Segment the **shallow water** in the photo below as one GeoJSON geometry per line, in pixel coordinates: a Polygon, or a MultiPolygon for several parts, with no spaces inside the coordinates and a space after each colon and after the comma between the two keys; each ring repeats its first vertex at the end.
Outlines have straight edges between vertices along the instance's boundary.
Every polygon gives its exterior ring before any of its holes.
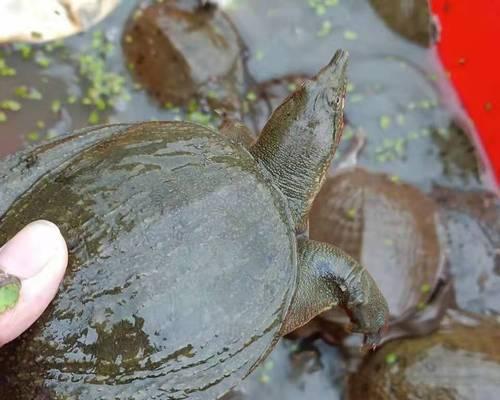
{"type": "MultiPolygon", "coordinates": [[[[389,27],[381,16],[393,6],[391,1],[343,0],[273,0],[271,6],[267,0],[234,0],[221,2],[224,9],[233,21],[247,47],[248,69],[255,87],[245,96],[250,109],[260,115],[246,116],[253,121],[263,121],[269,112],[269,107],[256,107],[261,89],[272,79],[280,89],[268,101],[276,105],[291,87],[284,77],[310,75],[328,61],[337,47],[347,48],[351,55],[349,77],[351,82],[346,103],[346,128],[343,148],[355,132],[366,135],[367,143],[358,162],[369,169],[388,173],[428,191],[436,184],[463,189],[489,189],[488,181],[472,144],[474,132],[452,97],[442,97],[449,89],[445,74],[440,68],[432,49],[422,45],[422,38],[432,39],[424,26],[409,26],[404,35],[397,33],[398,25],[392,23],[405,15],[393,16],[389,27]],[[407,39],[418,36],[420,43],[407,39]]],[[[131,77],[121,51],[121,28],[139,2],[127,1],[101,23],[86,33],[66,39],[62,45],[21,47],[17,45],[0,48],[7,65],[16,69],[16,76],[0,77],[0,100],[16,100],[21,107],[18,111],[4,111],[8,121],[0,122],[0,158],[24,147],[93,123],[180,118],[187,118],[215,124],[216,120],[198,105],[186,110],[160,107],[131,77]],[[27,86],[31,97],[38,97],[34,89],[41,93],[42,99],[28,99],[19,86],[27,86]]],[[[295,353],[296,342],[282,341],[263,366],[259,367],[231,398],[246,399],[341,398],[344,363],[338,351],[318,341],[315,348],[295,353]]],[[[424,2],[407,2],[416,5],[424,2]]]]}
{"type": "MultiPolygon", "coordinates": [[[[328,61],[337,47],[347,48],[351,55],[349,74],[351,83],[346,105],[346,118],[349,124],[346,136],[352,131],[361,131],[368,137],[368,143],[360,162],[372,169],[398,175],[403,179],[427,188],[433,182],[463,187],[477,187],[481,185],[473,152],[465,134],[473,135],[462,122],[463,117],[452,111],[440,97],[440,89],[446,82],[434,59],[432,51],[397,34],[389,28],[366,0],[328,1],[274,0],[271,5],[263,0],[225,2],[224,8],[237,27],[248,49],[248,69],[254,80],[259,83],[289,75],[310,75],[328,61]],[[446,150],[452,144],[453,151],[446,150]]],[[[8,120],[0,125],[0,156],[20,148],[28,142],[63,133],[96,122],[109,122],[172,118],[176,113],[158,107],[133,81],[124,64],[121,49],[121,30],[135,4],[125,1],[113,14],[88,32],[65,40],[62,48],[49,51],[43,46],[33,46],[30,59],[24,60],[19,51],[2,50],[8,65],[16,69],[18,75],[0,79],[1,98],[20,101],[22,108],[16,112],[6,111],[8,120]],[[124,80],[117,85],[119,93],[108,96],[113,105],[95,114],[96,107],[81,104],[89,84],[88,76],[95,80],[96,71],[108,79],[124,80]],[[40,101],[15,98],[13,91],[21,85],[38,88],[44,98],[40,101]],[[83,55],[91,55],[94,60],[92,74],[79,73],[83,55]],[[60,110],[53,112],[52,102],[60,102],[60,110]],[[47,68],[43,68],[45,58],[51,61],[47,68]],[[98,39],[102,31],[104,39],[98,39]]]]}

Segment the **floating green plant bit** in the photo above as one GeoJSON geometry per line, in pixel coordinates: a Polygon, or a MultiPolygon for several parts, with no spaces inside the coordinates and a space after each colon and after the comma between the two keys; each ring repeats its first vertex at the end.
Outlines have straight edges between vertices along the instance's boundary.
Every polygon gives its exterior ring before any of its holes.
{"type": "Polygon", "coordinates": [[[338,5],[339,0],[308,0],[307,2],[309,7],[314,10],[314,11],[318,16],[322,16],[327,12],[327,8],[338,5]]]}
{"type": "Polygon", "coordinates": [[[447,129],[442,127],[439,127],[433,131],[438,134],[440,136],[444,138],[449,138],[450,134],[450,130],[447,129]]]}
{"type": "Polygon", "coordinates": [[[125,93],[125,78],[119,74],[107,70],[104,55],[97,56],[90,54],[85,54],[80,56],[78,60],[79,64],[79,73],[88,82],[88,89],[82,101],[83,105],[93,105],[100,110],[103,110],[117,101],[125,93]]]}
{"type": "Polygon", "coordinates": [[[429,100],[425,99],[420,101],[419,100],[418,106],[419,108],[424,109],[430,109],[431,107],[431,102],[429,100]]]}
{"type": "Polygon", "coordinates": [[[354,220],[356,217],[356,210],[355,208],[351,208],[346,211],[346,215],[350,220],[354,220]]]}
{"type": "Polygon", "coordinates": [[[23,85],[19,86],[14,89],[14,94],[19,97],[23,99],[37,100],[41,100],[43,96],[42,95],[36,88],[28,88],[27,86],[23,85]]]}
{"type": "Polygon", "coordinates": [[[21,282],[18,278],[1,271],[0,272],[0,314],[11,309],[18,303],[20,295],[21,286],[21,282]]]}
{"type": "Polygon", "coordinates": [[[397,124],[401,126],[405,124],[405,115],[403,114],[399,114],[396,116],[396,120],[397,124]]]}
{"type": "Polygon", "coordinates": [[[45,127],[45,122],[42,120],[38,120],[36,123],[37,128],[42,129],[46,128],[45,127]]]}
{"type": "MultiPolygon", "coordinates": [[[[354,135],[354,130],[349,126],[345,126],[343,134],[344,140],[348,140],[352,138],[354,135]]],[[[338,154],[338,152],[334,153],[337,154],[338,154]]]]}
{"type": "Polygon", "coordinates": [[[358,38],[358,34],[354,31],[350,30],[345,30],[343,35],[345,40],[356,40],[358,38]]]}
{"type": "Polygon", "coordinates": [[[319,4],[315,7],[315,11],[318,16],[323,16],[326,12],[326,8],[323,4],[319,4]]]}
{"type": "Polygon", "coordinates": [[[188,103],[187,110],[190,113],[196,112],[198,109],[198,105],[196,101],[196,100],[193,99],[188,103]]]}
{"type": "Polygon", "coordinates": [[[44,50],[48,52],[52,52],[58,49],[60,49],[64,47],[64,40],[62,39],[59,39],[55,40],[45,44],[44,46],[44,50]]]}
{"type": "Polygon", "coordinates": [[[246,96],[246,98],[247,100],[252,102],[257,100],[257,96],[255,92],[251,91],[249,91],[246,96]]]}
{"type": "Polygon", "coordinates": [[[422,128],[420,131],[421,138],[422,137],[426,137],[430,136],[431,132],[430,129],[426,128],[422,128]]]}
{"type": "Polygon", "coordinates": [[[107,105],[106,101],[103,98],[99,97],[95,100],[94,104],[98,110],[102,111],[106,109],[107,105]]]}
{"type": "Polygon", "coordinates": [[[88,120],[89,123],[92,124],[98,124],[100,120],[100,116],[98,111],[97,110],[93,110],[90,114],[88,120]]]}
{"type": "Polygon", "coordinates": [[[430,284],[426,283],[422,285],[420,289],[423,294],[429,293],[431,291],[432,287],[430,284]]]}
{"type": "Polygon", "coordinates": [[[207,98],[217,100],[215,99],[219,99],[219,94],[214,90],[211,90],[207,91],[207,95],[206,93],[207,98]]]}
{"type": "Polygon", "coordinates": [[[31,45],[24,43],[20,43],[15,45],[14,44],[14,49],[20,53],[22,58],[26,60],[31,58],[31,57],[33,53],[32,49],[33,49],[31,45]]]}
{"type": "Polygon", "coordinates": [[[427,306],[427,305],[424,301],[420,301],[419,303],[418,301],[416,308],[420,311],[424,310],[427,306]]]}
{"type": "Polygon", "coordinates": [[[299,344],[295,343],[292,343],[289,348],[288,351],[292,354],[298,352],[300,348],[299,344]]]}
{"type": "Polygon", "coordinates": [[[25,98],[32,100],[41,100],[43,97],[42,93],[40,92],[35,88],[30,88],[30,90],[27,97],[25,98]]]}
{"type": "Polygon", "coordinates": [[[132,17],[134,21],[140,18],[143,14],[143,10],[139,9],[137,10],[133,13],[133,17],[132,17]]]}
{"type": "Polygon", "coordinates": [[[0,108],[4,110],[11,111],[18,111],[21,109],[21,105],[19,102],[12,100],[5,100],[0,102],[0,108]]]}
{"type": "Polygon", "coordinates": [[[262,373],[259,378],[260,383],[264,384],[268,384],[270,381],[271,380],[269,375],[265,373],[262,373]]]}
{"type": "Polygon", "coordinates": [[[408,140],[415,140],[419,138],[419,136],[418,132],[414,131],[410,131],[407,136],[408,140]]]}
{"type": "Polygon", "coordinates": [[[391,161],[402,158],[405,154],[407,139],[405,138],[397,138],[395,139],[385,138],[382,143],[383,144],[375,149],[376,159],[378,162],[382,162],[391,161]]]}
{"type": "Polygon", "coordinates": [[[51,65],[52,61],[49,57],[46,56],[43,52],[39,52],[35,57],[35,61],[39,66],[43,68],[47,68],[51,65]]]}
{"type": "Polygon", "coordinates": [[[398,357],[396,353],[389,353],[385,356],[385,360],[386,364],[391,365],[395,364],[398,360],[398,357]]]}
{"type": "Polygon", "coordinates": [[[350,96],[349,97],[349,102],[353,104],[361,102],[363,99],[364,101],[364,96],[362,94],[358,93],[355,93],[350,96]]]}
{"type": "Polygon", "coordinates": [[[193,111],[188,114],[188,119],[192,122],[198,123],[198,124],[206,126],[211,126],[212,116],[209,114],[203,113],[199,111],[193,111]]]}
{"type": "Polygon", "coordinates": [[[390,178],[391,182],[396,183],[400,183],[401,179],[398,175],[391,175],[390,178]]]}
{"type": "Polygon", "coordinates": [[[255,58],[257,61],[261,61],[264,57],[265,55],[263,51],[261,50],[257,50],[255,53],[255,58]]]}
{"type": "Polygon", "coordinates": [[[76,103],[78,99],[77,96],[73,95],[71,95],[67,97],[67,103],[70,104],[74,104],[76,103]]]}
{"type": "Polygon", "coordinates": [[[410,110],[414,110],[417,106],[415,102],[410,102],[409,104],[408,102],[407,108],[410,110]]]}
{"type": "Polygon", "coordinates": [[[0,57],[0,76],[5,77],[15,76],[16,74],[16,70],[13,68],[8,66],[4,58],[0,57]]]}
{"type": "Polygon", "coordinates": [[[27,140],[31,142],[35,142],[40,140],[40,134],[36,131],[31,131],[33,132],[29,132],[26,136],[27,140]]]}
{"type": "Polygon", "coordinates": [[[52,139],[58,136],[58,132],[54,129],[49,129],[46,134],[46,138],[48,139],[52,139]]]}
{"type": "Polygon", "coordinates": [[[269,360],[265,362],[263,368],[266,371],[271,371],[274,367],[274,361],[270,360],[269,360]]]}
{"type": "Polygon", "coordinates": [[[0,111],[0,123],[2,122],[6,122],[7,120],[7,115],[4,113],[6,112],[0,111]]]}
{"type": "Polygon", "coordinates": [[[390,127],[392,120],[390,116],[386,115],[382,115],[379,120],[379,124],[381,129],[386,130],[390,127]]]}
{"type": "Polygon", "coordinates": [[[96,50],[100,49],[103,44],[105,41],[104,35],[102,31],[98,30],[97,30],[93,32],[92,36],[92,40],[91,44],[92,48],[96,49],[96,50]]]}
{"type": "Polygon", "coordinates": [[[114,45],[107,39],[102,31],[98,30],[93,32],[92,36],[92,40],[91,44],[92,48],[102,55],[106,56],[110,55],[113,51],[114,49],[114,45]]]}
{"type": "Polygon", "coordinates": [[[51,109],[53,113],[58,113],[61,109],[61,101],[59,100],[53,100],[51,104],[51,109]]]}
{"type": "Polygon", "coordinates": [[[297,90],[297,86],[298,87],[296,83],[289,83],[287,86],[287,90],[290,92],[295,92],[293,91],[297,90]]]}
{"type": "Polygon", "coordinates": [[[404,138],[399,138],[395,140],[394,145],[394,151],[396,154],[396,156],[400,158],[404,156],[405,150],[406,142],[404,138]]]}
{"type": "Polygon", "coordinates": [[[347,85],[346,90],[347,93],[352,93],[355,89],[355,85],[351,82],[350,81],[347,85]]]}
{"type": "Polygon", "coordinates": [[[322,23],[320,30],[317,33],[317,37],[324,37],[330,34],[332,30],[332,23],[328,20],[324,20],[322,23]]]}
{"type": "Polygon", "coordinates": [[[23,85],[23,86],[16,87],[14,91],[15,95],[22,98],[26,98],[28,95],[29,91],[28,87],[23,85]]]}

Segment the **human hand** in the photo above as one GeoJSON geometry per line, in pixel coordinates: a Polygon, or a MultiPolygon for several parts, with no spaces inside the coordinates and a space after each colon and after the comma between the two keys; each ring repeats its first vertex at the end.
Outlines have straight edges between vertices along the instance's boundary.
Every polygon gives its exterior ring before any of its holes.
{"type": "Polygon", "coordinates": [[[54,297],[65,272],[68,257],[66,244],[58,228],[52,223],[41,220],[28,225],[0,248],[0,347],[17,337],[32,325],[40,316],[54,297]]]}

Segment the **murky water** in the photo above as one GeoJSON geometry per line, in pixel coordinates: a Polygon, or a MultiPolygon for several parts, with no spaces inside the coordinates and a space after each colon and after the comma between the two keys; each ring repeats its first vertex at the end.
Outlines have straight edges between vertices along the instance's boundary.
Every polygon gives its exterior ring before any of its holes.
{"type": "MultiPolygon", "coordinates": [[[[445,72],[440,69],[433,50],[426,45],[432,40],[432,32],[425,23],[422,2],[408,2],[410,9],[396,9],[393,1],[343,0],[234,0],[222,2],[223,8],[234,24],[246,46],[245,55],[249,81],[242,109],[253,129],[261,127],[270,110],[269,105],[277,105],[295,84],[294,78],[312,74],[328,61],[337,47],[347,48],[351,55],[349,73],[350,83],[346,106],[346,128],[343,149],[354,134],[360,133],[366,136],[367,142],[358,162],[371,170],[384,172],[428,191],[436,184],[464,190],[491,189],[487,176],[472,144],[474,133],[461,110],[450,96],[445,72]],[[401,23],[410,15],[412,23],[401,23]]],[[[58,43],[34,46],[17,45],[0,47],[1,55],[8,67],[15,69],[15,76],[0,76],[0,101],[10,101],[1,105],[6,120],[0,123],[0,157],[37,142],[92,124],[111,122],[181,118],[215,125],[218,121],[197,98],[184,109],[162,104],[151,98],[133,79],[121,50],[122,29],[139,2],[127,1],[96,27],[87,32],[58,43]]],[[[259,367],[230,398],[249,399],[341,398],[345,366],[339,351],[319,341],[299,347],[297,342],[282,341],[263,366],[259,367]]],[[[472,305],[473,311],[488,312],[498,309],[498,296],[481,300],[482,292],[478,291],[470,302],[466,295],[457,298],[464,304],[488,304],[487,310],[472,305]]],[[[487,266],[485,274],[498,272],[498,265],[487,266]]],[[[454,270],[458,274],[465,273],[460,268],[454,270]]],[[[182,6],[192,6],[187,0],[182,6]]]]}
{"type": "MultiPolygon", "coordinates": [[[[262,0],[226,2],[225,9],[236,26],[247,48],[249,73],[256,82],[260,83],[290,75],[309,75],[326,63],[338,46],[348,49],[351,55],[349,75],[351,81],[345,114],[350,126],[345,135],[361,130],[369,139],[360,162],[372,169],[398,175],[403,179],[428,188],[433,181],[463,187],[477,187],[481,185],[477,165],[467,135],[473,135],[462,122],[462,117],[448,107],[441,97],[439,88],[446,78],[435,62],[433,51],[398,34],[386,25],[368,0],[328,1],[275,0],[271,3],[262,0]]],[[[94,123],[172,118],[175,113],[157,106],[133,81],[123,60],[121,48],[121,29],[135,6],[134,2],[125,2],[110,17],[88,32],[65,40],[61,48],[50,49],[45,46],[32,46],[28,58],[24,49],[16,50],[4,48],[2,52],[8,65],[16,70],[17,75],[0,79],[1,98],[17,100],[22,108],[18,111],[6,111],[8,120],[0,125],[0,156],[20,148],[27,143],[94,123]],[[101,111],[102,104],[84,104],[89,86],[98,84],[100,78],[116,81],[114,94],[104,93],[100,96],[110,103],[101,111]],[[35,88],[44,95],[42,100],[23,99],[15,95],[15,89],[23,85],[35,88]],[[85,55],[93,59],[85,72],[85,55]]]]}

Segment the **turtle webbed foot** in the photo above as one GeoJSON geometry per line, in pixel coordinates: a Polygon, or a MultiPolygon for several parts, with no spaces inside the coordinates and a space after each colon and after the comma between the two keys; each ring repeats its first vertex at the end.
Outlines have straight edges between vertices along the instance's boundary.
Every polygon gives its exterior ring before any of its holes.
{"type": "Polygon", "coordinates": [[[364,339],[363,343],[365,348],[374,349],[379,344],[387,329],[389,314],[388,305],[377,286],[374,286],[374,281],[370,279],[366,280],[360,279],[359,295],[360,299],[346,306],[346,313],[350,316],[352,324],[351,330],[354,332],[364,333],[364,339]]]}

